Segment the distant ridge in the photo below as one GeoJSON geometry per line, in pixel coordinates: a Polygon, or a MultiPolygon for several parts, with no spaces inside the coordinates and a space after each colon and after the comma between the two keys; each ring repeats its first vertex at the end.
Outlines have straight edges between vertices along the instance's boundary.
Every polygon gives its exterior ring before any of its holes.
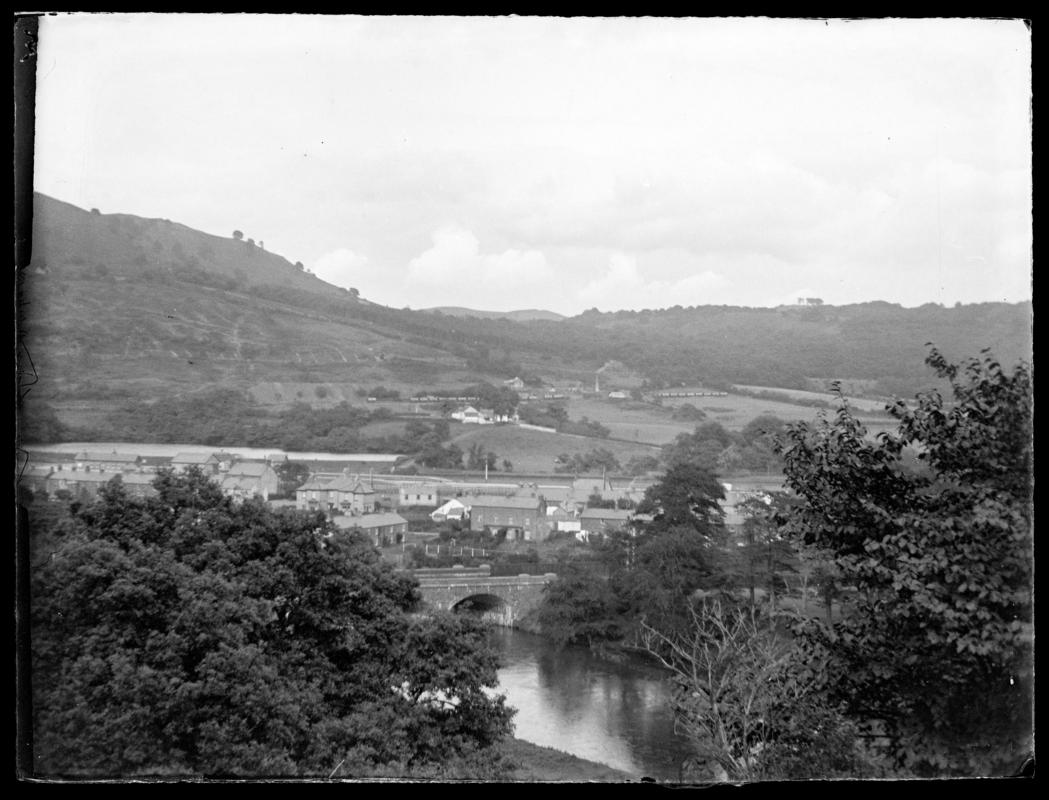
{"type": "Polygon", "coordinates": [[[535,309],[518,310],[506,312],[485,311],[459,307],[445,307],[421,309],[425,312],[436,312],[450,316],[486,319],[505,319],[522,322],[539,320],[558,321],[566,319],[564,315],[545,310],[535,309]]]}

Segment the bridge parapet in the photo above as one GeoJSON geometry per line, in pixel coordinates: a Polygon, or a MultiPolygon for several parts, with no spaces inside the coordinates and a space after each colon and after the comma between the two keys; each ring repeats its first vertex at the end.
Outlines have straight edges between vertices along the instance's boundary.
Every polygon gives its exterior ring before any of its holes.
{"type": "Polygon", "coordinates": [[[430,607],[439,610],[452,610],[466,600],[491,612],[503,624],[512,626],[514,621],[537,609],[542,601],[544,587],[556,579],[556,574],[505,576],[494,577],[484,574],[468,575],[456,570],[451,570],[441,575],[435,570],[428,570],[426,574],[417,576],[423,600],[430,607]]]}

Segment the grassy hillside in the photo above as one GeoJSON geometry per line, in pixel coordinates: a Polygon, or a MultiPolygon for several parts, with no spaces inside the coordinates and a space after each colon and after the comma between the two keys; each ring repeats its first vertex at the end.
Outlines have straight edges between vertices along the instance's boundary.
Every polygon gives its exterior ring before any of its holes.
{"type": "Polygon", "coordinates": [[[564,319],[564,316],[550,311],[535,309],[530,309],[502,312],[484,311],[460,307],[435,307],[421,310],[425,312],[443,314],[447,316],[484,319],[504,319],[521,322],[536,320],[543,320],[558,321],[564,319]]]}
{"type": "MultiPolygon", "coordinates": [[[[32,263],[18,275],[23,374],[36,377],[31,402],[47,401],[68,421],[92,420],[124,401],[148,402],[225,388],[246,392],[258,406],[285,407],[297,401],[324,408],[380,386],[408,395],[508,379],[577,380],[591,388],[598,372],[602,389],[701,384],[728,389],[732,384],[821,391],[829,380],[841,379],[873,396],[909,395],[932,383],[923,361],[929,341],[954,360],[990,347],[1006,365],[1031,355],[1031,303],[909,308],[876,302],[853,306],[764,309],[721,307],[672,308],[659,311],[590,312],[571,318],[531,311],[486,318],[385,308],[317,279],[283,256],[265,251],[261,242],[210,235],[170,221],[89,211],[37,194],[34,203],[32,263]]],[[[620,437],[643,441],[664,441],[681,427],[659,417],[633,418],[609,407],[600,419],[620,437]]],[[[710,416],[731,426],[766,410],[789,417],[769,400],[756,399],[710,416]]]]}

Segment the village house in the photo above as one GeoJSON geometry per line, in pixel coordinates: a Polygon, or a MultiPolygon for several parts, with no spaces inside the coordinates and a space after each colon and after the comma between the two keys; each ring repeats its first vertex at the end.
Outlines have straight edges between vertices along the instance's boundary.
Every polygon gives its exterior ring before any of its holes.
{"type": "Polygon", "coordinates": [[[551,381],[549,384],[551,390],[556,393],[570,393],[577,394],[582,393],[584,386],[582,381],[578,380],[559,380],[557,381],[551,381]]]}
{"type": "Polygon", "coordinates": [[[141,463],[141,456],[114,451],[110,453],[96,452],[81,452],[76,455],[75,462],[78,469],[111,472],[136,471],[141,463]]]}
{"type": "Polygon", "coordinates": [[[159,469],[171,467],[172,456],[164,456],[146,455],[141,457],[138,471],[156,473],[159,469]]]}
{"type": "Polygon", "coordinates": [[[494,420],[490,416],[486,417],[485,414],[472,406],[467,406],[464,408],[458,409],[450,415],[452,419],[457,420],[465,424],[494,424],[494,420]]]}
{"type": "Polygon", "coordinates": [[[525,382],[517,376],[515,378],[508,380],[502,382],[504,387],[514,391],[522,391],[525,387],[525,382]]]}
{"type": "Polygon", "coordinates": [[[279,487],[279,478],[276,472],[268,463],[243,461],[232,465],[225,473],[219,484],[223,490],[228,496],[240,499],[244,499],[248,497],[259,497],[266,501],[271,494],[277,494],[279,487]]]}
{"type": "Polygon", "coordinates": [[[507,540],[541,541],[548,537],[549,528],[543,508],[543,501],[532,493],[527,496],[480,495],[463,500],[470,506],[470,530],[494,533],[505,528],[507,540]]]}
{"type": "Polygon", "coordinates": [[[296,508],[300,510],[321,511],[327,512],[337,505],[329,488],[330,483],[343,476],[337,473],[314,473],[301,485],[296,490],[296,508]]]}
{"type": "Polygon", "coordinates": [[[632,527],[631,522],[633,511],[623,509],[587,508],[580,514],[579,519],[583,538],[588,541],[590,536],[597,535],[603,535],[609,532],[627,530],[632,527]]]}
{"type": "Polygon", "coordinates": [[[358,515],[342,515],[333,517],[333,523],[344,530],[358,529],[365,533],[377,547],[387,546],[391,544],[400,544],[404,539],[408,524],[404,518],[393,512],[358,515]]]}
{"type": "Polygon", "coordinates": [[[576,509],[571,501],[566,501],[562,503],[551,503],[548,498],[545,509],[546,519],[549,527],[552,531],[577,533],[581,530],[581,526],[576,509]]]}
{"type": "Polygon", "coordinates": [[[377,493],[372,487],[364,483],[359,479],[343,476],[335,481],[328,489],[334,491],[336,507],[344,514],[359,515],[370,514],[377,510],[377,493]]]}
{"type": "Polygon", "coordinates": [[[197,467],[207,475],[218,475],[219,460],[215,453],[193,452],[183,452],[175,455],[170,461],[170,465],[176,472],[183,472],[192,467],[197,467]]]}
{"type": "Polygon", "coordinates": [[[236,465],[239,460],[237,455],[223,451],[215,452],[215,456],[218,462],[217,466],[219,474],[228,472],[236,465]]]}
{"type": "Polygon", "coordinates": [[[398,507],[407,506],[437,506],[440,502],[437,485],[432,483],[409,483],[398,486],[398,496],[397,503],[398,507]]]}
{"type": "Polygon", "coordinates": [[[380,504],[380,496],[373,486],[365,483],[357,476],[345,473],[316,473],[310,476],[306,482],[296,489],[296,507],[302,510],[318,510],[343,514],[361,515],[376,511],[380,504]]]}
{"type": "Polygon", "coordinates": [[[602,500],[625,501],[635,504],[642,500],[646,489],[654,483],[651,479],[639,478],[626,478],[595,476],[594,477],[581,476],[574,479],[573,485],[574,497],[579,501],[583,501],[592,495],[599,495],[602,500]]]}
{"type": "Polygon", "coordinates": [[[439,523],[449,520],[460,520],[469,515],[470,507],[466,505],[458,499],[452,498],[430,513],[430,517],[434,522],[439,523]]]}
{"type": "Polygon", "coordinates": [[[47,494],[54,497],[60,491],[67,492],[77,499],[93,499],[101,488],[115,478],[119,478],[129,496],[138,497],[154,496],[156,491],[152,484],[156,477],[152,474],[133,472],[126,473],[76,469],[61,469],[53,472],[45,483],[47,494]]]}

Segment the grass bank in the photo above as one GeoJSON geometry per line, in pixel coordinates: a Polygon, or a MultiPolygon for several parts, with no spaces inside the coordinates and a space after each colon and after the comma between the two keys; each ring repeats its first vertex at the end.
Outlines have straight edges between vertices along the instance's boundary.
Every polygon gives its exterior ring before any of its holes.
{"type": "Polygon", "coordinates": [[[501,746],[504,752],[516,766],[509,780],[517,782],[639,782],[639,777],[613,768],[607,765],[583,759],[555,749],[534,744],[520,739],[506,739],[501,746]]]}

